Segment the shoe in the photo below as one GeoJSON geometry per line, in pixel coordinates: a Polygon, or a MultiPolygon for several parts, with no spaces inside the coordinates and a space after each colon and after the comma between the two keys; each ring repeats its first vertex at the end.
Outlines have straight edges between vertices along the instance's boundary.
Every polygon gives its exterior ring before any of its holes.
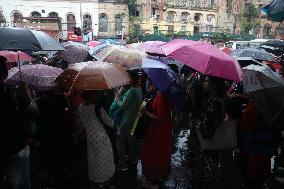
{"type": "Polygon", "coordinates": [[[118,165],[116,169],[118,171],[127,171],[128,170],[128,166],[126,165],[118,165]]]}

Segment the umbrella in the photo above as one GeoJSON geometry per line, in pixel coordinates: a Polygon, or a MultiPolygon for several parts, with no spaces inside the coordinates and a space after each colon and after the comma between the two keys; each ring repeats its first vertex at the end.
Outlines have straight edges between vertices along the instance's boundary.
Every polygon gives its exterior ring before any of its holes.
{"type": "Polygon", "coordinates": [[[99,41],[90,41],[85,44],[92,47],[95,47],[99,45],[100,44],[102,43],[99,41]]]}
{"type": "Polygon", "coordinates": [[[147,41],[143,43],[137,48],[140,49],[142,51],[146,52],[150,54],[162,54],[164,53],[162,47],[161,49],[161,45],[166,44],[166,42],[158,41],[147,41]]]}
{"type": "Polygon", "coordinates": [[[78,63],[82,62],[87,61],[87,60],[89,53],[89,47],[85,45],[79,43],[71,42],[66,42],[61,44],[65,47],[66,51],[61,51],[55,54],[58,58],[63,60],[69,63],[70,64],[78,63]]]}
{"type": "Polygon", "coordinates": [[[264,65],[261,66],[257,65],[250,65],[244,68],[243,68],[245,76],[243,82],[244,93],[249,94],[254,98],[254,100],[258,107],[258,110],[263,114],[265,118],[271,125],[279,118],[284,116],[283,112],[284,106],[284,97],[280,94],[284,94],[284,81],[282,77],[278,74],[272,71],[268,66],[264,65]]]}
{"type": "Polygon", "coordinates": [[[30,64],[26,65],[22,65],[20,71],[18,67],[16,67],[11,69],[5,82],[12,85],[17,85],[19,82],[21,76],[21,80],[26,82],[29,86],[37,90],[49,90],[55,87],[54,83],[53,85],[54,80],[64,71],[62,69],[49,66],[41,64],[30,64]]]}
{"type": "Polygon", "coordinates": [[[261,65],[259,66],[263,65],[262,63],[250,57],[239,57],[236,59],[242,68],[250,65],[261,65]]]}
{"type": "Polygon", "coordinates": [[[262,8],[262,11],[267,15],[269,19],[273,21],[282,22],[284,19],[284,0],[273,0],[271,3],[266,6],[262,8]]]}
{"type": "Polygon", "coordinates": [[[250,48],[244,48],[242,49],[237,49],[231,53],[231,56],[236,57],[250,57],[257,60],[266,61],[272,61],[276,62],[277,61],[275,56],[272,54],[262,49],[250,48]]]}
{"type": "Polygon", "coordinates": [[[142,68],[146,73],[148,76],[158,89],[160,91],[168,98],[169,102],[170,102],[178,108],[182,110],[183,110],[185,102],[185,94],[184,94],[182,89],[181,82],[177,74],[166,65],[156,60],[147,58],[143,58],[142,68]]]}
{"type": "Polygon", "coordinates": [[[265,49],[266,51],[271,53],[275,55],[279,58],[282,58],[280,59],[284,60],[284,41],[280,40],[270,40],[261,45],[261,48],[265,49]]]}
{"type": "Polygon", "coordinates": [[[235,81],[239,82],[243,79],[243,74],[240,65],[231,57],[216,47],[208,43],[200,42],[194,42],[190,41],[185,43],[188,44],[178,48],[173,47],[169,50],[167,50],[167,54],[171,57],[185,64],[203,74],[213,76],[220,77],[226,79],[235,81]]]}
{"type": "Polygon", "coordinates": [[[131,79],[127,72],[118,65],[97,61],[91,61],[87,62],[79,63],[73,65],[68,68],[60,75],[58,77],[55,82],[59,87],[68,90],[106,90],[115,88],[130,83],[131,79]]]}
{"type": "Polygon", "coordinates": [[[229,54],[233,52],[233,49],[226,47],[221,48],[219,49],[228,54],[229,54]]]}
{"type": "Polygon", "coordinates": [[[146,50],[147,53],[155,55],[167,56],[173,52],[187,45],[191,45],[200,43],[202,42],[196,41],[187,40],[181,39],[177,39],[170,41],[170,42],[158,45],[153,45],[146,50]]]}
{"type": "Polygon", "coordinates": [[[36,51],[54,51],[65,50],[63,46],[57,41],[56,40],[45,33],[40,31],[28,30],[28,29],[13,27],[2,27],[4,28],[0,28],[0,50],[14,50],[23,51],[27,50],[36,51]]]}
{"type": "Polygon", "coordinates": [[[142,57],[148,56],[144,53],[140,51],[135,49],[126,48],[123,46],[114,45],[110,46],[104,47],[97,52],[97,53],[92,55],[96,60],[112,63],[120,64],[124,69],[129,70],[137,69],[141,69],[142,65],[142,57]]]}
{"type": "Polygon", "coordinates": [[[0,51],[0,56],[2,56],[6,58],[7,59],[7,63],[22,61],[31,61],[32,59],[32,57],[27,54],[23,52],[6,51],[5,51],[0,51]]]}

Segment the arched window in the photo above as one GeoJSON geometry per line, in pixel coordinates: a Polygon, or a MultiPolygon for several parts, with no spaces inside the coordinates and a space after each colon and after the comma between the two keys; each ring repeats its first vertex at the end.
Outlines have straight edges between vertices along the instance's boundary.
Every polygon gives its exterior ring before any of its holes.
{"type": "Polygon", "coordinates": [[[189,13],[185,12],[182,12],[181,15],[181,21],[188,21],[189,17],[189,13]]]}
{"type": "Polygon", "coordinates": [[[175,14],[175,12],[171,11],[169,11],[167,17],[167,21],[170,22],[174,22],[175,14]]]}
{"type": "Polygon", "coordinates": [[[74,29],[72,28],[76,26],[76,20],[75,15],[71,14],[68,14],[67,17],[67,29],[68,31],[72,31],[74,29]]]}
{"type": "Polygon", "coordinates": [[[201,14],[200,13],[196,13],[194,16],[194,21],[196,22],[200,21],[201,14]]]}
{"type": "Polygon", "coordinates": [[[99,32],[107,32],[108,30],[108,19],[107,15],[103,13],[104,14],[100,14],[99,19],[99,32]]]}
{"type": "Polygon", "coordinates": [[[116,15],[115,20],[115,31],[117,32],[121,32],[122,30],[122,24],[123,20],[122,16],[118,15],[116,15]]]}
{"type": "Polygon", "coordinates": [[[264,36],[265,38],[269,38],[269,37],[271,33],[271,25],[269,24],[265,24],[263,30],[264,36]]]}
{"type": "Polygon", "coordinates": [[[49,17],[54,18],[58,18],[58,13],[54,12],[50,12],[49,15],[49,17]]]}
{"type": "Polygon", "coordinates": [[[89,14],[85,14],[83,17],[83,29],[86,30],[92,30],[92,19],[90,15],[89,14]]]}
{"type": "Polygon", "coordinates": [[[41,13],[37,12],[38,11],[33,11],[31,14],[32,17],[41,17],[41,13]]]}
{"type": "Polygon", "coordinates": [[[215,18],[215,16],[210,14],[209,14],[207,15],[206,16],[206,20],[207,22],[212,23],[214,18],[215,18]]]}
{"type": "Polygon", "coordinates": [[[24,19],[23,18],[22,14],[16,11],[16,12],[13,13],[13,20],[14,24],[16,22],[20,22],[24,19]]]}

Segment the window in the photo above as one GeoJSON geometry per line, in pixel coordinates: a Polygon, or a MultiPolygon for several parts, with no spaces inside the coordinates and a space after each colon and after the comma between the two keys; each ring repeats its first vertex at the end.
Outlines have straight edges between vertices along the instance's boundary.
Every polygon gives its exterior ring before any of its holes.
{"type": "Polygon", "coordinates": [[[264,25],[264,37],[268,38],[270,36],[271,32],[271,26],[269,24],[265,24],[267,25],[264,25]]]}
{"type": "Polygon", "coordinates": [[[208,22],[212,22],[213,16],[211,15],[207,15],[207,19],[206,17],[207,21],[208,22]]]}
{"type": "Polygon", "coordinates": [[[182,32],[186,32],[187,30],[186,26],[181,26],[181,30],[182,32]]]}
{"type": "Polygon", "coordinates": [[[152,17],[155,17],[157,14],[157,9],[156,8],[152,8],[152,12],[151,13],[152,17]]]}
{"type": "Polygon", "coordinates": [[[54,12],[50,12],[49,15],[49,17],[54,18],[58,18],[58,13],[54,12]]]}
{"type": "Polygon", "coordinates": [[[171,11],[169,13],[168,11],[167,21],[170,22],[174,22],[175,13],[171,11]]]}
{"type": "Polygon", "coordinates": [[[198,34],[200,30],[199,26],[194,26],[194,35],[198,34]]]}
{"type": "Polygon", "coordinates": [[[173,33],[174,31],[174,26],[172,25],[168,25],[168,32],[169,32],[173,33]]]}
{"type": "Polygon", "coordinates": [[[185,12],[182,12],[181,15],[181,21],[187,21],[189,17],[189,13],[185,12]]]}
{"type": "Polygon", "coordinates": [[[232,12],[233,6],[232,0],[227,0],[227,12],[232,12]]]}
{"type": "Polygon", "coordinates": [[[200,14],[195,14],[194,19],[194,21],[198,22],[200,19],[200,14]]]}
{"type": "Polygon", "coordinates": [[[117,15],[115,18],[115,31],[117,32],[121,32],[122,30],[122,26],[123,28],[122,24],[123,20],[122,16],[117,15]]]}
{"type": "Polygon", "coordinates": [[[159,26],[153,26],[154,32],[154,34],[158,34],[158,30],[159,32],[158,27],[159,26]]]}
{"type": "Polygon", "coordinates": [[[208,6],[212,6],[211,7],[215,5],[215,0],[208,0],[208,6]]]}
{"type": "Polygon", "coordinates": [[[99,32],[107,32],[108,30],[108,19],[107,15],[103,13],[104,14],[100,14],[99,19],[99,32]]]}
{"type": "Polygon", "coordinates": [[[75,28],[76,26],[76,20],[75,15],[71,14],[68,14],[67,17],[67,29],[68,31],[72,31],[74,26],[75,28]]]}
{"type": "Polygon", "coordinates": [[[90,15],[89,14],[85,14],[83,17],[83,29],[86,30],[91,30],[92,28],[92,19],[90,15]]]}
{"type": "Polygon", "coordinates": [[[41,17],[41,14],[39,12],[35,11],[34,10],[31,14],[32,17],[41,17]]]}
{"type": "Polygon", "coordinates": [[[23,18],[22,14],[18,12],[14,12],[13,15],[13,22],[20,22],[24,19],[23,18]]]}

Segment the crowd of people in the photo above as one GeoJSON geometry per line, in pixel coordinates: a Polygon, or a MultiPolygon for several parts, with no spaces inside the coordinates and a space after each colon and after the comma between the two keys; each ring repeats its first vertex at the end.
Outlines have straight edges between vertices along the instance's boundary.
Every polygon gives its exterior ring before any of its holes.
{"type": "Polygon", "coordinates": [[[104,91],[64,91],[56,90],[33,93],[25,82],[21,82],[18,87],[6,86],[4,82],[8,74],[5,57],[0,57],[0,109],[1,113],[0,142],[1,147],[0,158],[0,188],[28,189],[37,187],[37,182],[34,176],[46,171],[47,177],[47,185],[52,188],[77,188],[88,179],[93,188],[114,188],[113,178],[116,172],[123,172],[128,170],[130,166],[137,166],[137,161],[141,160],[143,178],[142,188],[158,189],[171,173],[171,165],[173,118],[181,114],[189,116],[191,124],[190,145],[188,153],[193,154],[192,159],[194,163],[190,165],[195,175],[203,182],[215,184],[220,188],[233,188],[232,184],[234,180],[232,165],[236,164],[235,157],[240,157],[241,166],[234,165],[241,169],[242,180],[239,184],[246,189],[260,189],[271,176],[270,158],[277,155],[281,138],[280,134],[283,127],[283,120],[278,120],[273,123],[267,122],[259,105],[263,98],[259,96],[247,96],[243,94],[241,84],[236,84],[217,77],[202,75],[190,69],[176,70],[183,82],[187,101],[184,111],[174,110],[174,106],[150,79],[145,79],[145,75],[139,71],[127,71],[132,79],[132,83],[114,90],[104,91]]]}

